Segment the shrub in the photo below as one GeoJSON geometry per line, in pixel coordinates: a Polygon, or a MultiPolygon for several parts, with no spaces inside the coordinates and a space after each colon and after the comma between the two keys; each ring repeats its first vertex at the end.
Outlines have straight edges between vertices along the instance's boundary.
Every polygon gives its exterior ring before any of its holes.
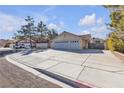
{"type": "Polygon", "coordinates": [[[110,50],[115,51],[123,52],[124,54],[124,40],[117,37],[116,34],[117,33],[112,33],[110,37],[108,38],[107,42],[107,46],[110,50]]]}
{"type": "Polygon", "coordinates": [[[114,51],[115,50],[113,46],[113,43],[111,38],[110,37],[107,41],[107,48],[112,51],[114,51]]]}

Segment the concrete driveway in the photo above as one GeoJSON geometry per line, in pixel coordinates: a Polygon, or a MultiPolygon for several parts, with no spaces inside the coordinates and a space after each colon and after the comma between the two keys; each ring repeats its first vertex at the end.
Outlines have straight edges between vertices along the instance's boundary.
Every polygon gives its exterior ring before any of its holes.
{"type": "Polygon", "coordinates": [[[8,57],[21,63],[32,67],[42,69],[49,72],[65,77],[69,79],[74,80],[78,82],[88,84],[95,87],[124,87],[124,63],[122,62],[117,58],[109,51],[93,50],[83,50],[79,51],[79,50],[72,51],[68,51],[56,50],[49,49],[39,52],[33,52],[29,54],[25,55],[22,53],[21,52],[19,53],[9,55],[8,57]]]}

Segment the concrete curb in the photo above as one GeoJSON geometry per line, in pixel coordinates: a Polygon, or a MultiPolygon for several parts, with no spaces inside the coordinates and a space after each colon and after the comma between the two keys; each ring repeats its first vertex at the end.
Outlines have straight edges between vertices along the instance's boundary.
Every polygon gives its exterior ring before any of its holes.
{"type": "Polygon", "coordinates": [[[73,87],[78,88],[90,88],[97,87],[88,83],[77,80],[74,80],[68,77],[64,77],[55,73],[41,69],[35,68],[33,68],[44,74],[51,77],[63,82],[73,87]]]}
{"type": "Polygon", "coordinates": [[[41,78],[45,78],[44,79],[49,81],[60,86],[64,88],[72,88],[72,86],[70,86],[62,82],[60,82],[60,81],[50,77],[44,74],[43,74],[40,72],[32,68],[17,62],[11,59],[7,56],[5,56],[6,60],[11,63],[29,72],[41,78]]]}

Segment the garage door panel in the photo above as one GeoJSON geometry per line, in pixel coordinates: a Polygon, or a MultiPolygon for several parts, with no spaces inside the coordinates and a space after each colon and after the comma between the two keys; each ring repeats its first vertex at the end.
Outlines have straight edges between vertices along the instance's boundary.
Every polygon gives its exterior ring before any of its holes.
{"type": "Polygon", "coordinates": [[[79,41],[71,41],[70,44],[70,48],[73,49],[80,49],[80,46],[79,41]]]}
{"type": "Polygon", "coordinates": [[[67,43],[55,43],[54,48],[61,49],[68,49],[69,48],[69,44],[67,43]]]}
{"type": "Polygon", "coordinates": [[[60,42],[55,42],[53,46],[55,47],[53,48],[60,49],[80,49],[80,46],[79,41],[58,41],[60,42]]]}

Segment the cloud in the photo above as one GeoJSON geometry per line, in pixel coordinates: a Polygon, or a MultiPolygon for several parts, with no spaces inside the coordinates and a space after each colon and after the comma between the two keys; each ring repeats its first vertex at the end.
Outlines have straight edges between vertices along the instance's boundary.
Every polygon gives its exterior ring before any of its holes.
{"type": "Polygon", "coordinates": [[[33,17],[35,20],[36,25],[39,21],[43,21],[43,23],[47,24],[52,21],[54,21],[58,18],[57,17],[56,15],[50,15],[52,16],[48,15],[50,16],[46,15],[42,15],[39,13],[33,13],[32,12],[31,17],[33,17]]]}
{"type": "Polygon", "coordinates": [[[49,19],[47,16],[40,16],[40,18],[39,19],[43,21],[45,23],[47,23],[49,19]]]}
{"type": "Polygon", "coordinates": [[[104,23],[103,18],[101,17],[97,18],[95,13],[90,14],[92,15],[87,15],[80,19],[79,24],[79,26],[83,26],[87,28],[88,29],[84,29],[84,31],[81,31],[81,34],[90,34],[94,37],[105,38],[106,36],[107,31],[108,31],[105,24],[104,23]]]}
{"type": "Polygon", "coordinates": [[[48,28],[51,29],[60,30],[65,26],[63,21],[61,21],[57,24],[53,23],[48,24],[48,28]]]}
{"type": "Polygon", "coordinates": [[[59,28],[56,24],[52,23],[51,22],[48,26],[49,29],[59,29],[59,28]]]}
{"type": "Polygon", "coordinates": [[[55,9],[57,7],[53,5],[51,5],[49,6],[40,13],[36,15],[39,16],[41,20],[45,23],[46,23],[51,19],[56,19],[58,17],[54,15],[55,16],[47,16],[46,14],[55,9]]]}
{"type": "Polygon", "coordinates": [[[51,11],[57,7],[54,5],[52,5],[48,7],[42,11],[42,14],[49,13],[47,12],[51,11]]]}
{"type": "Polygon", "coordinates": [[[59,22],[59,27],[62,28],[65,26],[64,22],[62,21],[59,22]]]}
{"type": "Polygon", "coordinates": [[[105,38],[106,38],[107,34],[109,31],[106,27],[105,25],[101,25],[103,26],[94,27],[86,29],[85,28],[82,32],[81,30],[79,34],[91,34],[92,36],[92,37],[105,38]]]}
{"type": "Polygon", "coordinates": [[[30,11],[30,15],[36,20],[36,23],[40,21],[43,21],[46,25],[49,21],[54,20],[58,17],[55,15],[50,15],[49,12],[50,12],[56,8],[57,7],[53,5],[49,5],[49,6],[40,12],[37,12],[39,13],[32,11],[34,12],[30,11]]]}
{"type": "Polygon", "coordinates": [[[88,30],[85,30],[80,33],[82,34],[90,34],[92,33],[88,30]]]}
{"type": "Polygon", "coordinates": [[[34,12],[29,15],[34,18],[36,25],[39,21],[43,21],[46,25],[47,24],[50,18],[46,15],[42,15],[41,13],[36,13],[34,12]]]}
{"type": "Polygon", "coordinates": [[[89,15],[87,15],[84,17],[80,19],[79,24],[81,26],[87,25],[91,25],[95,24],[96,18],[96,16],[94,12],[93,14],[89,15]]]}
{"type": "Polygon", "coordinates": [[[104,24],[103,19],[104,18],[100,18],[97,20],[97,24],[101,24],[100,25],[104,24]]]}
{"type": "Polygon", "coordinates": [[[92,15],[87,15],[79,20],[79,26],[91,26],[96,24],[100,25],[104,23],[102,18],[97,19],[96,16],[96,14],[94,13],[90,14],[92,15]]]}
{"type": "Polygon", "coordinates": [[[23,19],[19,17],[7,14],[3,13],[0,12],[0,32],[12,32],[16,31],[18,27],[22,24],[25,24],[24,19],[23,19]]]}
{"type": "Polygon", "coordinates": [[[106,31],[106,26],[103,26],[99,27],[95,27],[91,28],[91,31],[96,32],[102,32],[106,31]]]}

